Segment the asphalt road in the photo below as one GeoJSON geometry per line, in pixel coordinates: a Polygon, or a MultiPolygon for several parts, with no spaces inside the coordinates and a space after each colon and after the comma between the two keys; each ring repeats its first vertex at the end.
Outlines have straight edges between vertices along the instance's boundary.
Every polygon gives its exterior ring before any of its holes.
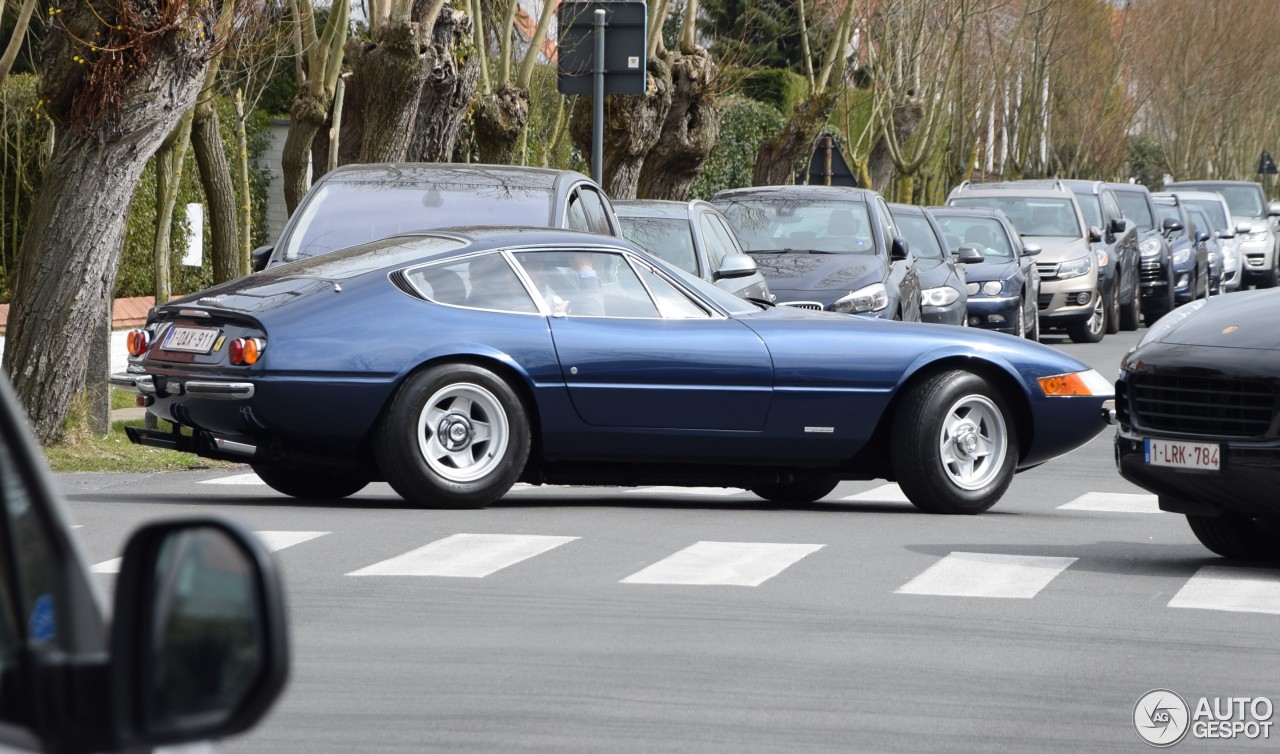
{"type": "MultiPolygon", "coordinates": [[[[256,483],[248,469],[212,472],[58,475],[94,563],[116,557],[129,532],[142,520],[178,514],[226,513],[267,534],[287,577],[296,670],[286,695],[262,726],[222,746],[229,752],[473,752],[1146,751],[1134,728],[1135,703],[1150,689],[1172,689],[1187,699],[1265,696],[1280,703],[1280,571],[1217,559],[1197,543],[1180,516],[1155,512],[1154,500],[1116,475],[1108,431],[1080,450],[1017,477],[1004,500],[981,517],[949,517],[918,514],[892,486],[846,482],[823,502],[784,509],[741,491],[589,488],[518,488],[492,508],[478,511],[413,510],[380,483],[339,504],[317,505],[285,498],[256,483]]],[[[1110,336],[1097,346],[1051,341],[1111,376],[1141,332],[1110,336]]],[[[1268,741],[1182,741],[1179,751],[1274,751],[1280,730],[1268,741]]]]}

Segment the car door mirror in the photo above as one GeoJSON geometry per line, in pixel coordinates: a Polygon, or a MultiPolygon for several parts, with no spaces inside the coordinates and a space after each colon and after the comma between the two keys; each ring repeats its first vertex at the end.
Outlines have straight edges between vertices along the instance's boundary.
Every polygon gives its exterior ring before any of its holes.
{"type": "Polygon", "coordinates": [[[1269,217],[1280,216],[1280,202],[1276,201],[1268,202],[1267,209],[1267,213],[1269,217]]]}
{"type": "Polygon", "coordinates": [[[974,246],[965,245],[959,247],[957,251],[957,260],[963,264],[976,264],[985,262],[985,258],[978,248],[974,246]]]}
{"type": "Polygon", "coordinates": [[[1225,239],[1230,239],[1235,238],[1235,234],[1229,230],[1220,230],[1217,234],[1218,238],[1225,239]]]}
{"type": "Polygon", "coordinates": [[[1035,256],[1041,253],[1042,249],[1039,245],[1031,243],[1026,243],[1023,247],[1022,256],[1035,256]]]}
{"type": "Polygon", "coordinates": [[[1236,233],[1240,235],[1244,235],[1250,233],[1252,230],[1252,224],[1247,222],[1241,222],[1236,227],[1236,233]]]}
{"type": "Polygon", "coordinates": [[[891,243],[890,254],[890,258],[893,262],[906,260],[909,256],[910,252],[910,246],[908,241],[901,236],[894,236],[891,243]]]}
{"type": "Polygon", "coordinates": [[[209,518],[156,523],[138,530],[126,546],[116,591],[112,636],[111,685],[117,705],[117,729],[123,743],[151,746],[219,738],[247,730],[265,715],[285,685],[289,669],[288,632],[279,573],[265,545],[255,535],[222,518],[209,518]]]}
{"type": "Polygon", "coordinates": [[[1112,234],[1123,234],[1127,229],[1128,225],[1126,220],[1122,218],[1113,218],[1110,222],[1109,229],[1112,234]]]}
{"type": "Polygon", "coordinates": [[[1094,243],[1101,242],[1103,238],[1103,233],[1101,229],[1095,226],[1089,226],[1089,240],[1094,243]]]}
{"type": "Polygon", "coordinates": [[[758,267],[754,259],[744,254],[729,254],[723,258],[720,268],[714,272],[713,279],[717,281],[725,279],[748,277],[758,272],[758,267]]]}
{"type": "Polygon", "coordinates": [[[274,248],[273,246],[261,246],[251,252],[251,269],[255,272],[261,271],[265,269],[269,261],[274,248]]]}
{"type": "Polygon", "coordinates": [[[1209,240],[1211,237],[1209,233],[1205,231],[1198,231],[1196,235],[1196,243],[1203,243],[1209,240]]]}
{"type": "Polygon", "coordinates": [[[1162,224],[1163,230],[1166,234],[1181,231],[1185,226],[1178,220],[1174,218],[1165,218],[1162,224]]]}

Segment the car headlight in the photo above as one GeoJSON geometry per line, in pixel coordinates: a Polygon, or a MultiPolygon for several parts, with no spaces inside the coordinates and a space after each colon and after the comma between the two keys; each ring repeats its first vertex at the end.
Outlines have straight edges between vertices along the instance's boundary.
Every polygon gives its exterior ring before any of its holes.
{"type": "Polygon", "coordinates": [[[888,304],[887,290],[883,283],[875,283],[841,297],[831,305],[831,311],[845,313],[862,313],[880,311],[886,308],[888,304]]]}
{"type": "Polygon", "coordinates": [[[943,286],[935,288],[926,289],[922,291],[922,304],[927,306],[938,307],[944,307],[956,302],[959,298],[959,292],[950,287],[943,286]]]}
{"type": "Polygon", "coordinates": [[[970,296],[974,296],[978,295],[981,289],[981,284],[977,282],[968,282],[966,285],[966,293],[970,296]]]}
{"type": "Polygon", "coordinates": [[[1099,267],[1106,267],[1109,263],[1109,253],[1104,249],[1097,249],[1096,251],[1099,267]]]}
{"type": "Polygon", "coordinates": [[[1092,260],[1088,256],[1063,262],[1059,267],[1058,272],[1058,278],[1062,279],[1078,277],[1088,274],[1092,268],[1092,260]]]}
{"type": "Polygon", "coordinates": [[[1246,239],[1250,241],[1259,241],[1264,240],[1267,236],[1267,232],[1264,228],[1264,230],[1260,231],[1251,232],[1246,235],[1246,239]]]}
{"type": "Polygon", "coordinates": [[[1139,348],[1164,336],[1180,324],[1188,317],[1207,303],[1208,299],[1201,299],[1179,307],[1172,312],[1160,318],[1154,326],[1150,327],[1138,345],[1139,348]]]}
{"type": "Polygon", "coordinates": [[[1085,371],[1050,376],[1038,378],[1037,382],[1046,397],[1064,397],[1081,396],[1114,397],[1114,385],[1093,368],[1085,371]]]}
{"type": "Polygon", "coordinates": [[[1139,248],[1142,256],[1154,256],[1159,254],[1161,247],[1159,240],[1154,237],[1149,237],[1140,243],[1139,248]]]}
{"type": "Polygon", "coordinates": [[[1189,247],[1180,249],[1174,252],[1173,257],[1173,264],[1178,265],[1186,263],[1190,258],[1191,251],[1189,247]]]}
{"type": "Polygon", "coordinates": [[[997,296],[1002,293],[1004,286],[1003,281],[987,281],[982,284],[982,294],[988,296],[997,296]]]}

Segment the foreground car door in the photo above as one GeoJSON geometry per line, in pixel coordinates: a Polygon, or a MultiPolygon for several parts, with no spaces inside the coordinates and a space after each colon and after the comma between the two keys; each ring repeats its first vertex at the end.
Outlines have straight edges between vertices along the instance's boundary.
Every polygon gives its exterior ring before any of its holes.
{"type": "Polygon", "coordinates": [[[522,252],[515,255],[539,290],[550,313],[550,329],[572,404],[582,421],[594,426],[704,430],[762,431],[772,399],[773,363],[761,339],[750,329],[686,294],[649,266],[618,253],[597,251],[522,252]]]}

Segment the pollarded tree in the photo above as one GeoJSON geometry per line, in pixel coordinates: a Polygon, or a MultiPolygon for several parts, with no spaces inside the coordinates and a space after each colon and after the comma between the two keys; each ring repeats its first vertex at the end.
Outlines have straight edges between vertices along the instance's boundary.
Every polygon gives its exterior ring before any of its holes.
{"type": "Polygon", "coordinates": [[[325,20],[323,31],[318,34],[314,10],[310,0],[291,0],[296,42],[298,91],[291,107],[291,121],[282,152],[283,187],[288,213],[293,213],[308,187],[307,169],[315,136],[328,119],[343,61],[343,53],[347,37],[350,14],[350,0],[335,0],[325,20]]]}
{"type": "Polygon", "coordinates": [[[114,2],[67,0],[56,7],[43,51],[40,87],[44,110],[56,126],[55,143],[22,245],[3,362],[39,440],[47,443],[59,437],[69,404],[84,384],[90,342],[109,317],[129,202],[147,160],[194,101],[217,43],[212,32],[224,0],[118,0],[114,2]]]}
{"type": "Polygon", "coordinates": [[[530,86],[534,68],[554,16],[556,2],[544,2],[538,20],[522,57],[516,61],[513,40],[517,18],[520,11],[518,0],[508,0],[504,17],[498,27],[499,47],[497,58],[498,69],[495,81],[491,81],[488,69],[488,58],[481,58],[483,90],[474,103],[472,118],[480,161],[485,163],[506,164],[514,162],[517,143],[528,123],[530,86]],[[513,75],[513,62],[520,65],[513,75]]]}

